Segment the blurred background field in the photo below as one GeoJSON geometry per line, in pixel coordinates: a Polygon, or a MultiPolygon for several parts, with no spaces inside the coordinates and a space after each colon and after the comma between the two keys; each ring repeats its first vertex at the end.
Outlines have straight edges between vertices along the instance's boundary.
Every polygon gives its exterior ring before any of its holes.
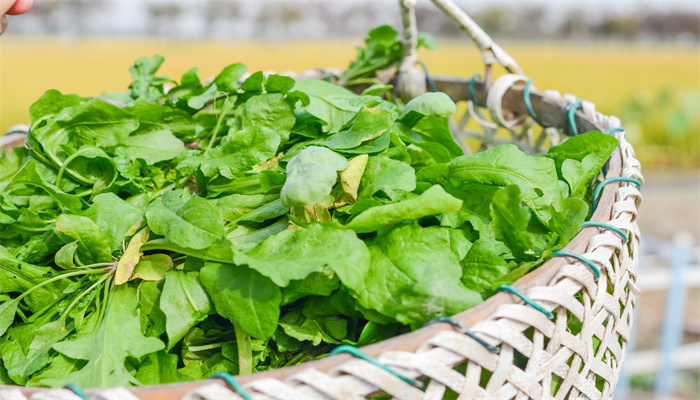
{"type": "MultiPolygon", "coordinates": [[[[645,180],[639,223],[645,239],[643,266],[665,274],[671,261],[652,255],[654,248],[671,248],[668,241],[681,232],[690,232],[696,244],[700,234],[700,3],[696,1],[630,1],[586,2],[536,0],[458,3],[516,59],[538,90],[555,89],[594,102],[600,112],[619,116],[642,164],[645,180]]],[[[28,108],[47,88],[94,97],[105,91],[126,91],[130,81],[129,67],[137,57],[159,54],[166,58],[160,72],[177,81],[190,67],[199,66],[201,78],[213,76],[230,63],[243,62],[250,70],[299,71],[319,67],[347,67],[367,30],[382,24],[400,25],[396,1],[365,0],[327,1],[183,1],[35,0],[35,8],[26,15],[11,19],[7,33],[0,38],[0,135],[13,125],[29,122],[28,108]]],[[[421,50],[420,57],[431,73],[467,77],[483,70],[481,58],[474,46],[425,0],[418,3],[419,28],[437,37],[439,44],[437,51],[421,50]]],[[[650,290],[642,293],[637,322],[637,349],[651,351],[659,346],[661,327],[666,319],[664,290],[650,290]]],[[[690,355],[698,361],[676,374],[675,397],[700,398],[700,345],[690,355]]],[[[684,314],[683,343],[700,343],[700,289],[690,286],[684,314]]],[[[617,398],[651,397],[656,378],[655,372],[633,373],[632,390],[617,398]]],[[[689,282],[700,282],[700,255],[695,254],[689,282]]]]}
{"type": "MultiPolygon", "coordinates": [[[[596,104],[601,112],[621,117],[644,165],[653,168],[696,169],[700,167],[700,126],[698,122],[698,48],[676,45],[591,42],[560,42],[506,41],[501,44],[519,63],[538,89],[556,89],[564,93],[573,93],[596,104]]],[[[362,43],[361,39],[256,41],[143,38],[85,37],[68,39],[57,36],[7,36],[0,40],[0,133],[15,124],[28,122],[28,108],[45,90],[52,89],[88,96],[100,95],[104,91],[125,91],[130,81],[128,69],[136,58],[158,54],[167,58],[161,71],[176,81],[191,67],[198,66],[202,77],[213,76],[230,63],[243,62],[250,70],[299,71],[319,67],[346,67],[354,55],[354,47],[362,43]]],[[[468,40],[444,39],[435,51],[422,50],[420,57],[427,65],[431,73],[467,77],[482,70],[480,55],[468,40]]]]}

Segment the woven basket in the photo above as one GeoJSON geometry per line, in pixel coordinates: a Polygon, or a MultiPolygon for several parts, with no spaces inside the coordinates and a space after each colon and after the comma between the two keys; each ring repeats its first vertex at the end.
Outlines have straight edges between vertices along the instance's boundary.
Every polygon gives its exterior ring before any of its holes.
{"type": "MultiPolygon", "coordinates": [[[[573,256],[553,258],[512,285],[533,302],[555,315],[552,319],[511,293],[500,292],[478,306],[454,316],[453,320],[469,327],[470,336],[448,324],[436,324],[362,348],[363,353],[377,359],[385,368],[347,354],[335,355],[294,367],[236,377],[244,391],[236,391],[230,386],[234,381],[214,380],[133,388],[85,389],[83,397],[68,389],[41,389],[0,386],[0,400],[41,399],[168,399],[361,399],[373,394],[386,393],[398,399],[440,399],[449,391],[459,393],[459,399],[516,399],[611,398],[619,375],[631,329],[633,312],[639,290],[635,285],[640,234],[636,222],[637,210],[642,198],[638,188],[621,178],[643,182],[638,161],[617,118],[599,114],[592,103],[553,91],[542,93],[526,88],[524,76],[511,73],[520,69],[467,15],[447,0],[432,0],[436,5],[474,40],[482,52],[486,66],[485,81],[440,76],[426,77],[425,71],[416,68],[415,42],[416,34],[413,1],[403,0],[401,6],[404,25],[404,58],[396,73],[388,79],[408,98],[430,88],[447,93],[455,102],[468,104],[462,118],[451,121],[451,131],[461,145],[466,139],[481,140],[483,150],[502,143],[513,143],[529,153],[540,153],[544,143],[555,144],[563,137],[593,130],[607,132],[617,138],[620,144],[606,165],[605,178],[613,178],[603,189],[592,219],[617,229],[592,226],[583,230],[564,248],[573,256]],[[491,83],[492,64],[501,64],[510,72],[491,83]],[[396,376],[424,379],[427,385],[419,389],[396,376]],[[572,317],[581,322],[581,330],[573,333],[567,327],[572,317]],[[592,262],[602,272],[598,281],[585,262],[592,262]],[[478,121],[481,131],[471,130],[472,120],[478,121]],[[626,231],[626,242],[617,230],[626,231]],[[548,128],[538,129],[533,120],[548,128]]],[[[0,137],[0,147],[21,146],[25,140],[23,134],[0,137]]],[[[317,70],[301,76],[319,76],[326,72],[317,70]]]]}

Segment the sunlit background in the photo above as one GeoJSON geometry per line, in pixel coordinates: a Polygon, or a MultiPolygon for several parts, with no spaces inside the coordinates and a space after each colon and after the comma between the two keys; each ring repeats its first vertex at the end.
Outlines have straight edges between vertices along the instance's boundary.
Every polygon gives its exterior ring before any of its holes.
{"type": "MultiPolygon", "coordinates": [[[[643,258],[641,276],[668,273],[679,232],[688,232],[693,239],[691,261],[680,267],[689,293],[679,312],[685,312],[680,343],[674,343],[673,395],[679,398],[699,398],[698,369],[700,365],[700,272],[697,242],[700,229],[699,171],[700,167],[700,1],[631,1],[611,0],[607,1],[478,1],[457,2],[515,58],[539,90],[554,89],[594,102],[602,113],[619,115],[643,165],[645,199],[639,219],[649,254],[643,258]]],[[[176,80],[191,67],[198,66],[202,77],[212,76],[231,63],[244,62],[250,70],[301,71],[317,67],[346,67],[369,29],[386,23],[399,27],[398,1],[169,1],[35,0],[35,6],[28,14],[11,18],[7,33],[0,38],[0,133],[19,123],[29,123],[28,106],[48,88],[92,97],[106,91],[125,91],[130,81],[128,68],[137,57],[159,54],[167,58],[161,72],[176,80]]],[[[630,356],[631,391],[619,392],[627,398],[654,397],[672,395],[658,392],[660,330],[667,318],[665,287],[652,286],[642,295],[636,334],[636,353],[630,356]]],[[[470,42],[426,0],[417,3],[419,29],[436,37],[441,45],[433,52],[422,50],[420,56],[431,73],[467,77],[482,71],[481,56],[470,42]]]]}

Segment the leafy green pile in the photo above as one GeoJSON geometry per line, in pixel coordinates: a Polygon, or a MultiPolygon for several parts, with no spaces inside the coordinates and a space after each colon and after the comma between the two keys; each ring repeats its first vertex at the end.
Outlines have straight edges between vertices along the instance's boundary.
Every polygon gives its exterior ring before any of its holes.
{"type": "Polygon", "coordinates": [[[26,147],[0,154],[0,383],[34,386],[57,386],[72,382],[85,387],[167,383],[204,378],[216,372],[246,373],[288,366],[323,355],[339,344],[365,345],[417,328],[431,318],[456,313],[482,302],[500,284],[514,281],[566,244],[576,233],[589,212],[584,196],[618,142],[598,131],[578,136],[540,156],[527,156],[514,146],[503,146],[465,157],[449,133],[447,117],[456,112],[454,103],[443,93],[428,93],[405,104],[385,101],[380,95],[387,87],[374,87],[359,95],[327,82],[253,73],[242,80],[247,69],[241,64],[229,65],[211,83],[202,83],[195,68],[185,73],[178,83],[156,74],[163,58],[140,58],[131,69],[133,80],[122,107],[111,101],[49,91],[30,107],[31,125],[26,147]]]}

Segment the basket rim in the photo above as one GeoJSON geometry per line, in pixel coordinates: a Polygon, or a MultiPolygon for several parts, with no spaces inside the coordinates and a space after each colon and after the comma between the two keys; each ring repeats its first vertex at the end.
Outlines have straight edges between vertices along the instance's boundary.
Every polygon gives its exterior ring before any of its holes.
{"type": "MultiPolygon", "coordinates": [[[[433,324],[414,331],[378,342],[361,348],[363,352],[375,358],[384,351],[407,351],[414,352],[424,342],[439,332],[452,329],[448,324],[433,324]]],[[[236,376],[236,380],[243,385],[262,379],[276,379],[282,381],[303,370],[313,368],[322,372],[328,372],[334,367],[350,360],[353,356],[346,354],[337,354],[294,366],[251,374],[236,376]]],[[[184,394],[211,383],[211,379],[196,381],[154,385],[127,387],[128,390],[139,398],[150,399],[171,399],[174,393],[184,394]]],[[[504,292],[499,292],[486,299],[483,303],[455,315],[452,317],[468,326],[489,318],[498,307],[504,304],[513,304],[517,302],[514,297],[504,292]]],[[[533,287],[547,285],[563,266],[569,264],[565,258],[558,257],[549,259],[539,267],[522,277],[511,285],[515,288],[524,292],[533,287]]],[[[567,126],[557,114],[568,111],[569,102],[533,91],[531,94],[533,107],[544,120],[544,122],[565,130],[567,126]]],[[[439,91],[445,91],[455,102],[470,100],[466,87],[468,79],[443,76],[432,76],[439,91]]],[[[610,221],[617,191],[620,186],[620,181],[604,187],[598,205],[591,217],[591,221],[606,222],[610,221]]],[[[527,112],[522,101],[522,87],[517,85],[508,89],[503,98],[503,106],[516,112],[527,112]]],[[[585,252],[590,239],[596,234],[594,230],[582,229],[563,249],[580,254],[585,252]]],[[[607,127],[602,126],[601,121],[591,121],[587,115],[577,110],[574,116],[581,132],[593,130],[605,131],[607,127]]],[[[609,159],[606,178],[619,176],[622,171],[622,153],[619,145],[609,159]]],[[[0,148],[21,146],[24,141],[24,135],[12,134],[0,137],[0,148]]],[[[48,390],[48,388],[37,388],[15,385],[0,385],[0,390],[19,389],[23,394],[28,396],[48,390]]],[[[484,82],[476,82],[474,93],[478,99],[485,102],[487,91],[484,82]]],[[[104,388],[84,388],[85,395],[92,397],[104,388]]]]}

